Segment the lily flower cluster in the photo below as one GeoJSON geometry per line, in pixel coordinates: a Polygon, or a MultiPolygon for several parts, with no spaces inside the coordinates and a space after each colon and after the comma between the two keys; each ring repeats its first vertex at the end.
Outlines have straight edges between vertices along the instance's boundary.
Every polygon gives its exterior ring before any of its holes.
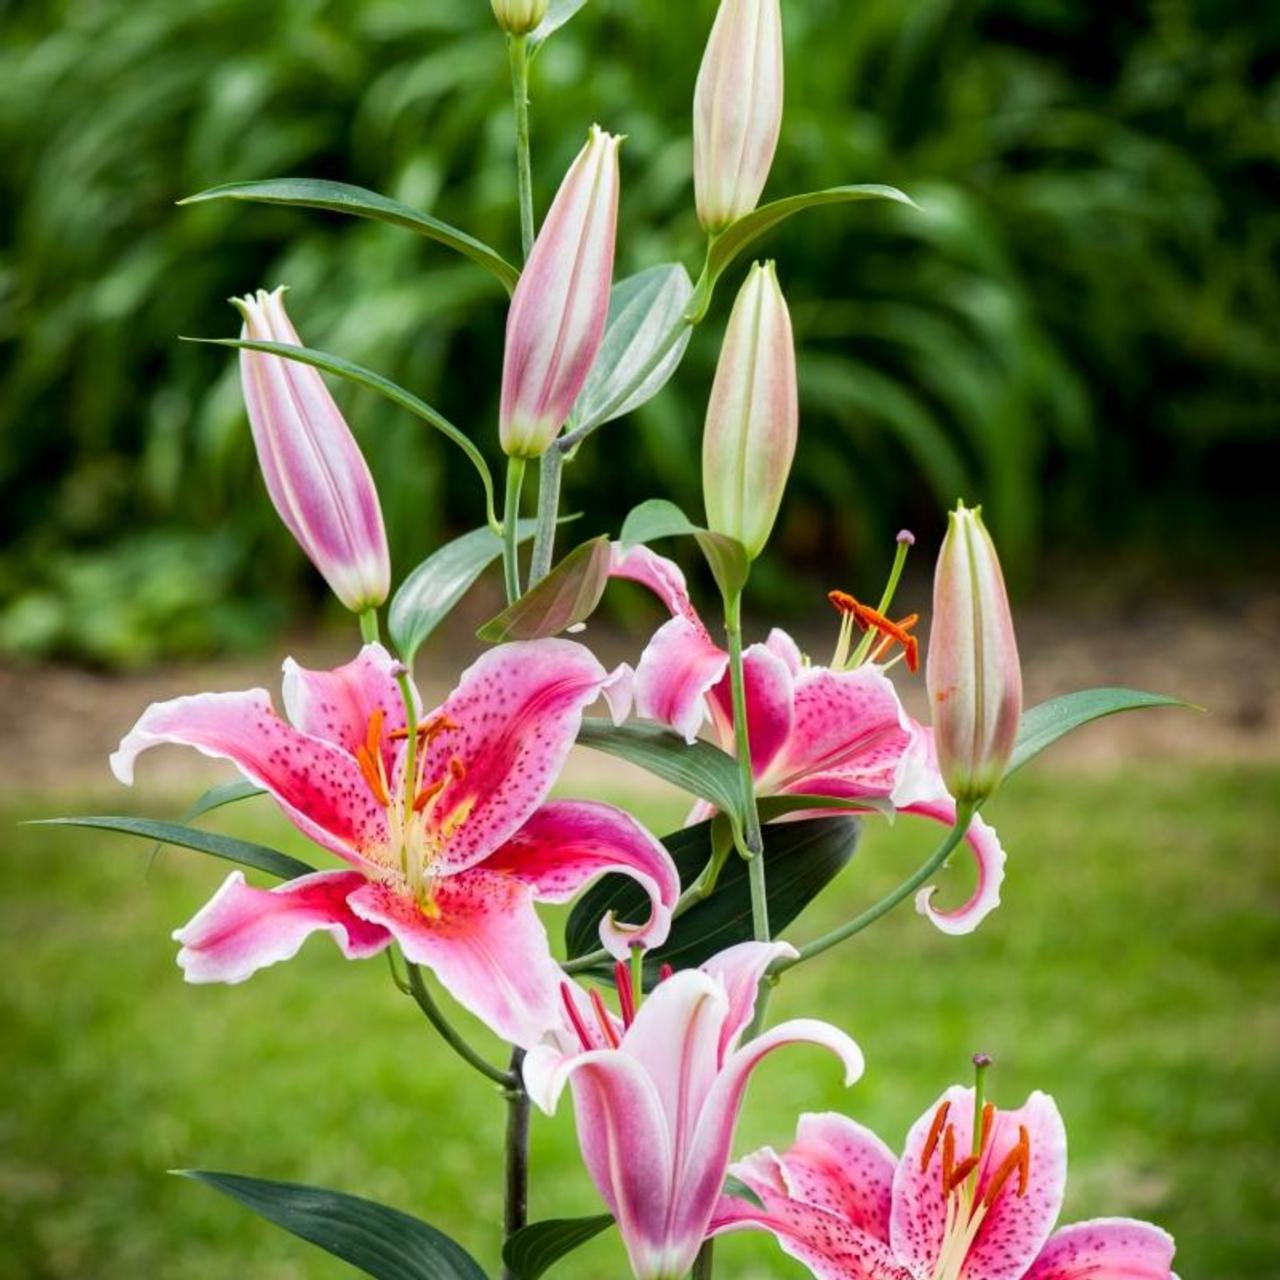
{"type": "MultiPolygon", "coordinates": [[[[875,605],[836,589],[832,657],[816,663],[779,627],[743,648],[741,592],[777,521],[800,436],[794,334],[774,263],[752,266],[732,308],[708,402],[702,452],[705,527],[663,503],[551,564],[560,471],[590,430],[656,393],[677,363],[731,251],[786,214],[757,209],[778,140],[783,108],[779,0],[721,0],[694,94],[694,188],[709,263],[695,288],[681,267],[650,283],[613,282],[621,140],[596,127],[566,174],[511,292],[495,434],[509,464],[505,509],[497,520],[486,463],[470,445],[490,498],[489,522],[415,569],[390,606],[390,646],[380,636],[393,576],[374,478],[320,371],[350,369],[302,346],[279,289],[241,298],[240,379],[268,498],[337,599],[360,618],[362,646],[332,671],[285,661],[280,712],[265,689],[200,693],[150,705],[110,758],[116,778],[130,785],[139,754],[168,743],[235,765],[251,793],[263,792],[333,866],[313,868],[276,854],[264,864],[227,845],[217,851],[287,877],[264,888],[236,869],[174,937],[187,981],[234,983],[298,954],[311,934],[326,933],[349,960],[397,951],[413,992],[449,1045],[502,1084],[510,1105],[553,1112],[569,1087],[584,1164],[619,1231],[636,1280],[710,1275],[707,1241],[728,1231],[765,1230],[821,1280],[1169,1280],[1173,1244],[1154,1226],[1113,1218],[1051,1232],[1062,1201],[1066,1138],[1056,1105],[1040,1093],[1015,1112],[995,1109],[977,1090],[951,1089],[912,1128],[900,1161],[868,1130],[841,1115],[803,1115],[789,1151],[762,1150],[733,1163],[734,1132],[752,1070],[777,1047],[806,1042],[831,1051],[850,1085],[863,1073],[863,1052],[843,1029],[808,1017],[767,1025],[766,997],[783,972],[860,930],[913,892],[924,918],[948,936],[972,932],[998,904],[1007,855],[979,810],[1007,773],[1023,712],[1019,656],[998,555],[977,508],[956,506],[938,557],[925,673],[932,724],[907,714],[890,673],[922,665],[917,616],[893,617],[893,598],[913,536],[901,533],[888,584],[875,605]],[[890,897],[803,948],[771,935],[768,859],[780,832],[850,814],[918,814],[944,829],[937,853],[890,897]],[[690,791],[709,855],[692,878],[664,843],[622,807],[553,794],[574,744],[585,735],[690,791]],[[411,670],[418,644],[482,569],[501,554],[509,607],[480,633],[499,640],[472,662],[438,706],[423,706],[411,670]],[[628,664],[608,669],[569,632],[595,608],[610,578],[642,584],[670,614],[628,664]],[[714,954],[699,938],[668,947],[686,909],[711,899],[731,844],[748,863],[752,927],[728,929],[714,954]],[[536,906],[570,902],[602,876],[610,889],[592,910],[601,950],[567,962],[553,945],[536,906]],[[687,535],[706,555],[724,603],[724,642],[699,613],[681,567],[647,543],[687,535]],[[514,1052],[508,1071],[486,1064],[435,1002],[418,966],[514,1052]],[[931,877],[963,842],[972,860],[974,889],[958,906],[938,906],[931,877]],[[536,543],[525,583],[518,525],[525,463],[542,458],[536,543]],[[613,977],[615,1014],[596,979],[613,977]],[[582,401],[614,406],[593,420],[582,401]]],[[[527,149],[527,60],[575,7],[538,0],[491,0],[512,49],[518,145],[527,149]]],[[[523,1187],[508,1206],[508,1266],[522,1226],[523,1187]]],[[[458,232],[464,251],[516,274],[497,254],[458,232]]],[[[507,1187],[522,1178],[523,1152],[508,1148],[507,1187]]]]}

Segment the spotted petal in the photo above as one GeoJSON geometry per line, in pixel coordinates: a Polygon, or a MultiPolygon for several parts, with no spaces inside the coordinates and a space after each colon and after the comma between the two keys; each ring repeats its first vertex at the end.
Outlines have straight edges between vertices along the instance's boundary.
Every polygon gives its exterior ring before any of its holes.
{"type": "MultiPolygon", "coordinates": [[[[793,731],[794,709],[793,674],[786,660],[765,644],[753,644],[743,654],[743,686],[753,770],[756,776],[763,775],[787,744],[793,731]]],[[[731,681],[726,673],[711,692],[711,706],[719,741],[726,750],[734,750],[734,724],[731,681]]]]}
{"type": "Polygon", "coordinates": [[[1172,1236],[1152,1224],[1127,1218],[1112,1218],[1086,1221],[1060,1229],[1053,1234],[1024,1280],[1171,1280],[1171,1269],[1175,1248],[1172,1236]]]}
{"type": "Polygon", "coordinates": [[[428,829],[443,847],[434,865],[437,874],[449,874],[478,864],[512,838],[547,797],[576,738],[584,711],[612,681],[610,675],[584,646],[571,641],[550,638],[502,645],[487,651],[465,671],[457,688],[437,712],[451,727],[440,733],[425,747],[421,776],[425,785],[444,784],[427,813],[428,829]]]}
{"type": "Polygon", "coordinates": [[[552,958],[546,932],[534,909],[531,888],[512,877],[477,868],[437,880],[431,904],[425,909],[410,897],[382,883],[369,883],[350,896],[351,909],[361,918],[382,927],[395,937],[408,960],[430,967],[451,995],[499,1036],[523,1047],[534,1045],[559,1020],[557,1000],[562,974],[552,958]]]}
{"type": "Polygon", "coordinates": [[[151,704],[109,759],[117,780],[132,785],[135,758],[143,751],[164,743],[192,746],[206,756],[232,761],[249,780],[269,790],[293,823],[312,840],[351,862],[362,865],[365,852],[384,846],[388,837],[385,812],[362,777],[355,759],[342,748],[295,728],[276,714],[264,689],[241,692],[199,694],[151,704]]]}
{"type": "Polygon", "coordinates": [[[363,958],[382,950],[391,938],[385,929],[358,918],[348,906],[348,896],[366,883],[364,875],[355,871],[326,871],[304,876],[268,890],[248,886],[241,871],[232,872],[211,900],[187,924],[172,934],[182,945],[177,961],[189,983],[240,983],[260,969],[295,956],[312,932],[328,931],[348,959],[363,958]]]}
{"type": "Polygon", "coordinates": [[[789,943],[777,941],[767,943],[751,941],[738,944],[720,952],[701,966],[703,972],[722,984],[729,1001],[717,1048],[718,1067],[722,1065],[729,1054],[736,1049],[742,1034],[754,1016],[760,980],[774,960],[785,957],[794,957],[797,953],[789,943]]]}

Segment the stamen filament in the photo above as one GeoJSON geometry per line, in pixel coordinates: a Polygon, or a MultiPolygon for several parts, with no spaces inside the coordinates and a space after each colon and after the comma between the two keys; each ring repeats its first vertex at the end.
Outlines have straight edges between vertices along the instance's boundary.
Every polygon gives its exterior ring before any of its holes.
{"type": "Polygon", "coordinates": [[[588,1051],[593,1047],[591,1038],[586,1025],[574,1002],[571,990],[567,982],[562,982],[560,988],[561,999],[572,1027],[578,1036],[584,1051],[588,1051]]]}
{"type": "Polygon", "coordinates": [[[625,1028],[629,1029],[635,1016],[635,1005],[630,968],[626,961],[620,960],[615,963],[614,970],[615,985],[617,990],[621,1014],[625,1028]]]}
{"type": "Polygon", "coordinates": [[[589,990],[589,997],[598,1022],[605,1038],[611,1048],[617,1049],[621,1044],[599,991],[594,987],[589,990]]]}

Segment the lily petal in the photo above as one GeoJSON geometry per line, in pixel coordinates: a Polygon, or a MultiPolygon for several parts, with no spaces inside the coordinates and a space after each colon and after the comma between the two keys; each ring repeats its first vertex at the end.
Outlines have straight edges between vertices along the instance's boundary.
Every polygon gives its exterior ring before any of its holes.
{"type": "Polygon", "coordinates": [[[718,1065],[722,1065],[729,1054],[737,1048],[740,1037],[754,1015],[760,980],[775,959],[796,957],[797,952],[788,942],[776,941],[766,943],[750,941],[735,945],[717,954],[701,966],[701,971],[722,983],[729,1001],[717,1049],[718,1065]]]}
{"type": "Polygon", "coordinates": [[[165,743],[189,746],[212,758],[230,760],[251,781],[271,792],[291,821],[312,840],[350,862],[363,865],[365,850],[385,845],[388,837],[385,812],[363,779],[354,758],[340,748],[295,728],[276,714],[266,690],[256,689],[243,692],[199,694],[151,704],[109,759],[113,773],[124,785],[132,785],[136,756],[151,747],[165,743]]]}
{"type": "Polygon", "coordinates": [[[873,1131],[836,1112],[802,1114],[798,1124],[796,1141],[781,1157],[782,1172],[790,1197],[838,1216],[886,1245],[889,1240],[893,1180],[897,1162],[895,1155],[873,1131]]]}
{"type": "Polygon", "coordinates": [[[405,728],[404,702],[392,672],[397,663],[381,644],[366,644],[353,661],[332,670],[307,670],[289,657],[283,665],[283,702],[288,719],[301,731],[339,747],[354,756],[359,747],[366,744],[371,718],[381,711],[383,765],[387,778],[392,777],[403,745],[391,735],[405,728]]]}
{"type": "Polygon", "coordinates": [[[797,643],[786,631],[776,627],[771,629],[765,641],[766,647],[785,662],[792,675],[799,675],[805,666],[804,657],[797,643]]]}
{"type": "Polygon", "coordinates": [[[432,901],[426,910],[409,897],[382,883],[369,883],[350,896],[351,909],[361,918],[384,927],[397,939],[407,959],[430,968],[457,1002],[481,1019],[495,1034],[522,1047],[530,1047],[559,1022],[558,995],[562,974],[552,958],[547,934],[533,907],[533,889],[514,878],[477,868],[436,880],[432,901]]]}
{"type": "Polygon", "coordinates": [[[485,869],[507,873],[530,885],[538,899],[550,902],[567,902],[588,882],[606,872],[620,872],[634,878],[650,896],[650,919],[643,925],[623,925],[606,916],[599,925],[602,942],[617,959],[627,959],[632,946],[656,947],[666,940],[680,887],[677,869],[664,845],[629,815],[611,805],[579,801],[556,801],[540,807],[516,834],[481,866],[485,869]]]}
{"type": "Polygon", "coordinates": [[[444,846],[432,869],[438,874],[450,874],[476,865],[510,839],[547,797],[576,738],[584,712],[610,681],[609,675],[587,648],[575,642],[551,638],[500,645],[488,651],[465,671],[456,689],[437,712],[451,726],[424,747],[422,775],[423,784],[444,783],[428,812],[428,825],[444,846]]]}
{"type": "Polygon", "coordinates": [[[708,715],[707,699],[710,691],[725,677],[730,659],[705,633],[684,617],[674,617],[656,631],[643,652],[636,670],[636,712],[638,716],[670,727],[691,743],[695,741],[708,715]]]}
{"type": "MultiPolygon", "coordinates": [[[[926,886],[916,896],[916,908],[944,933],[958,935],[969,933],[992,911],[999,905],[1006,856],[995,830],[979,816],[973,816],[965,838],[974,858],[976,873],[976,885],[968,900],[960,906],[949,910],[941,910],[933,906],[932,899],[937,886],[926,886]]],[[[908,806],[904,812],[925,816],[950,827],[955,821],[955,803],[947,798],[939,801],[908,806]]]]}
{"type": "Polygon", "coordinates": [[[846,1086],[861,1076],[865,1064],[859,1047],[848,1035],[828,1023],[810,1019],[797,1019],[780,1024],[731,1053],[707,1095],[688,1150],[674,1199],[676,1232],[683,1228],[705,1231],[719,1198],[725,1167],[749,1076],[763,1058],[784,1044],[811,1043],[828,1049],[844,1062],[846,1086]]]}
{"type": "Polygon", "coordinates": [[[710,635],[693,605],[683,572],[673,560],[659,555],[641,543],[626,550],[619,543],[613,543],[610,577],[626,579],[645,586],[656,595],[673,617],[683,617],[705,636],[710,635]]]}
{"type": "MultiPolygon", "coordinates": [[[[743,655],[743,680],[753,770],[756,776],[763,774],[785,746],[792,732],[794,709],[793,675],[785,660],[765,644],[752,644],[743,655]]],[[[712,690],[711,705],[719,740],[726,750],[733,750],[734,724],[731,681],[726,673],[712,690]]]]}
{"type": "Polygon", "coordinates": [[[1124,1218],[1093,1219],[1068,1226],[1054,1233],[1026,1276],[1025,1280],[1130,1280],[1170,1280],[1175,1247],[1173,1238],[1160,1228],[1146,1222],[1124,1218]]]}
{"type": "Polygon", "coordinates": [[[240,983],[260,969],[295,956],[312,932],[328,931],[348,959],[368,957],[383,949],[391,939],[386,930],[356,917],[348,905],[348,896],[367,882],[359,871],[320,871],[267,890],[248,886],[241,871],[232,872],[209,902],[190,921],[171,936],[183,945],[177,960],[188,983],[240,983]]]}

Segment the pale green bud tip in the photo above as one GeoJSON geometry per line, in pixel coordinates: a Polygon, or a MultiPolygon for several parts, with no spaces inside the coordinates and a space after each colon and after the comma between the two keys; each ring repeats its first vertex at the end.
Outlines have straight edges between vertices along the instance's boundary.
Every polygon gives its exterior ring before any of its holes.
{"type": "Polygon", "coordinates": [[[541,23],[547,12],[549,0],[491,0],[491,6],[495,17],[500,27],[509,34],[519,36],[525,35],[533,30],[541,23]]]}

